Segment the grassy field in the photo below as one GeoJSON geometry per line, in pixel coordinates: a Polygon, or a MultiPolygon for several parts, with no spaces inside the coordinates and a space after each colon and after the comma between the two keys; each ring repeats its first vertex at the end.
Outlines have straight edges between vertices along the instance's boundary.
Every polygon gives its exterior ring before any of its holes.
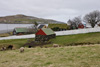
{"type": "Polygon", "coordinates": [[[60,45],[66,45],[67,46],[69,44],[80,43],[84,43],[82,44],[87,43],[100,43],[100,32],[96,33],[92,33],[82,34],[71,35],[63,36],[58,36],[54,39],[51,40],[52,42],[60,45]]]}
{"type": "MultiPolygon", "coordinates": [[[[49,40],[53,43],[51,44],[55,43],[53,44],[58,44],[62,46],[76,45],[74,44],[77,43],[79,44],[77,45],[82,45],[79,43],[84,43],[82,44],[86,45],[89,43],[100,44],[100,33],[86,33],[88,34],[83,34],[71,35],[61,36],[57,36],[56,38],[49,40]],[[86,42],[87,44],[85,44],[86,42]]],[[[16,46],[14,47],[18,48],[22,46],[26,43],[29,42],[28,39],[16,39],[14,40],[0,40],[0,46],[5,45],[11,45],[9,44],[16,46]]],[[[49,47],[53,46],[50,44],[48,45],[44,45],[48,47],[49,47]]],[[[33,40],[35,39],[30,39],[33,40]]]]}
{"type": "Polygon", "coordinates": [[[13,35],[12,34],[12,32],[8,33],[6,33],[0,34],[0,37],[5,37],[13,35]]]}
{"type": "Polygon", "coordinates": [[[24,53],[20,53],[18,49],[14,50],[2,51],[0,51],[0,67],[100,67],[100,44],[98,45],[94,44],[96,45],[84,46],[70,46],[66,47],[50,48],[38,48],[40,47],[34,48],[25,48],[25,52],[24,53]]]}
{"type": "Polygon", "coordinates": [[[12,40],[0,40],[0,47],[4,46],[13,45],[15,49],[16,48],[19,48],[24,45],[27,41],[29,39],[12,39],[14,40],[10,39],[12,40]]]}

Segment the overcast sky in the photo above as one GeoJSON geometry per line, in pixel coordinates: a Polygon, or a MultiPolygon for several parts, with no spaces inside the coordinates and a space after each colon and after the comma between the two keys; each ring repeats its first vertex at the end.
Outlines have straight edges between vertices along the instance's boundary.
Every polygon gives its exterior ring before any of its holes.
{"type": "Polygon", "coordinates": [[[60,21],[67,22],[69,18],[70,19],[71,19],[77,16],[83,16],[88,13],[95,10],[100,10],[100,0],[0,0],[0,16],[14,15],[18,14],[22,14],[26,15],[33,16],[41,18],[52,19],[60,21]]]}

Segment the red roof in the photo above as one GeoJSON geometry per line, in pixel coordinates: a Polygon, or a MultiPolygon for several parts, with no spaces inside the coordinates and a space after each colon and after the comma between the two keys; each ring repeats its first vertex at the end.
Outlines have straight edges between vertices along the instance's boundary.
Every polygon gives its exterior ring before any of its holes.
{"type": "Polygon", "coordinates": [[[37,35],[51,35],[56,33],[52,32],[54,31],[49,28],[43,28],[39,30],[36,34],[37,35]]]}
{"type": "Polygon", "coordinates": [[[36,34],[37,35],[46,35],[43,30],[40,29],[36,34]]]}
{"type": "Polygon", "coordinates": [[[83,29],[84,27],[84,25],[83,24],[79,24],[78,27],[79,28],[83,29]]]}

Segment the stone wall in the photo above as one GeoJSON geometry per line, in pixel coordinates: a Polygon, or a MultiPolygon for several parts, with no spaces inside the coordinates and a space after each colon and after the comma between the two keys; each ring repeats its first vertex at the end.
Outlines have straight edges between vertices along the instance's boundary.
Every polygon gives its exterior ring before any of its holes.
{"type": "Polygon", "coordinates": [[[36,35],[35,37],[35,41],[44,41],[42,42],[46,41],[50,41],[49,40],[56,37],[56,35],[54,34],[50,35],[36,35]]]}

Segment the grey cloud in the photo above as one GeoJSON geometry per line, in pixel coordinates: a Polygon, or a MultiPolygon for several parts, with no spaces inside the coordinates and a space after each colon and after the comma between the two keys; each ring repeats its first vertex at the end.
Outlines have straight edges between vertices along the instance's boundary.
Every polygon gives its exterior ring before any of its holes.
{"type": "Polygon", "coordinates": [[[100,4],[100,1],[98,0],[0,0],[0,16],[12,15],[17,14],[22,14],[34,16],[42,18],[52,19],[60,21],[65,21],[65,22],[70,18],[72,18],[76,16],[83,15],[84,15],[89,12],[95,10],[100,10],[99,6],[100,6],[99,2],[100,4]]]}

